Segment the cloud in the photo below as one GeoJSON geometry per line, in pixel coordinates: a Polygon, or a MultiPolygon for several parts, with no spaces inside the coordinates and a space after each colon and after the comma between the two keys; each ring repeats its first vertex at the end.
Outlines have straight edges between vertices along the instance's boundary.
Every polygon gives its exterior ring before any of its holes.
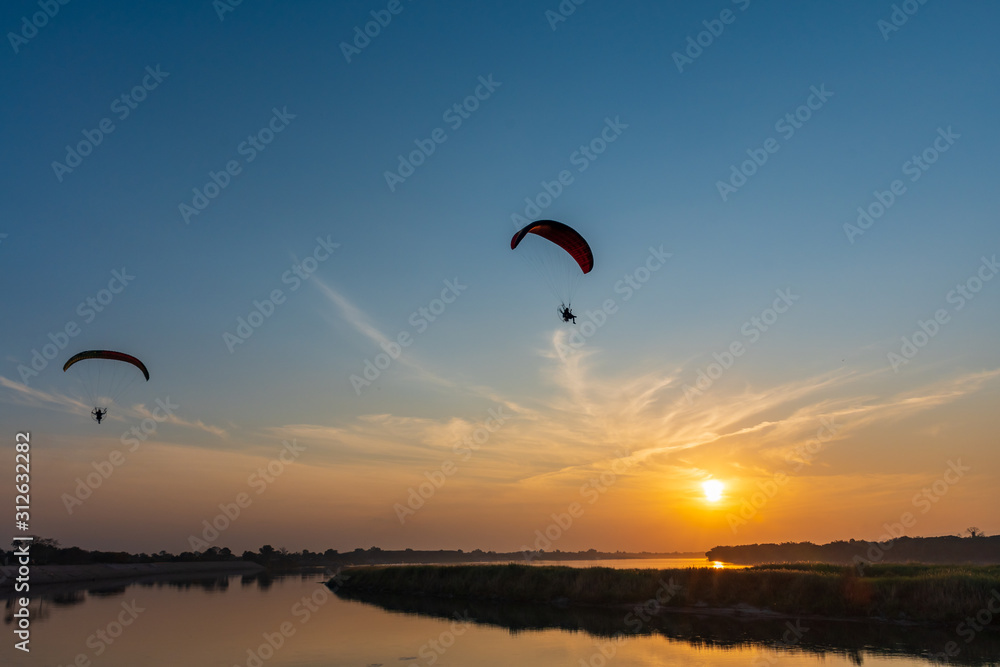
{"type": "MultiPolygon", "coordinates": [[[[487,386],[462,383],[444,376],[431,370],[416,360],[412,351],[407,349],[394,360],[412,370],[419,381],[426,382],[446,390],[458,390],[494,402],[499,403],[512,410],[523,412],[528,411],[527,407],[505,398],[487,386]]],[[[317,276],[313,276],[312,281],[326,298],[337,307],[344,320],[363,336],[378,346],[380,352],[386,347],[394,345],[395,341],[381,332],[364,312],[336,290],[324,282],[317,276]]]]}
{"type": "MultiPolygon", "coordinates": [[[[567,330],[561,327],[549,336],[550,347],[537,352],[544,361],[539,372],[553,390],[540,398],[512,400],[485,386],[470,388],[406,359],[410,367],[442,389],[464,395],[470,392],[512,412],[511,419],[466,461],[455,455],[462,441],[479,426],[487,413],[467,410],[435,418],[384,413],[364,414],[330,425],[296,424],[270,430],[270,435],[307,441],[324,454],[316,463],[391,471],[391,475],[412,476],[438,467],[447,459],[459,464],[461,482],[489,482],[496,494],[575,485],[611,468],[612,463],[625,464],[624,478],[641,478],[640,486],[653,480],[695,481],[729,468],[735,476],[756,476],[787,469],[796,448],[813,438],[826,419],[838,425],[824,440],[824,447],[849,438],[870,436],[870,430],[970,396],[1000,375],[1000,370],[961,375],[890,393],[885,389],[886,369],[863,372],[838,369],[768,386],[715,385],[695,402],[686,401],[682,378],[691,376],[681,367],[645,367],[639,372],[601,367],[602,351],[591,343],[578,351],[567,348],[567,330]]],[[[320,286],[348,322],[376,345],[388,340],[363,312],[325,284],[320,286]]],[[[843,469],[832,469],[827,474],[845,474],[843,469]]]]}
{"type": "MultiPolygon", "coordinates": [[[[167,423],[202,431],[223,439],[229,438],[229,432],[223,428],[207,424],[200,420],[192,421],[183,419],[175,414],[170,414],[164,421],[167,423]]],[[[136,404],[131,407],[134,414],[139,418],[151,418],[156,419],[156,415],[143,404],[136,404]]]]}
{"type": "MultiPolygon", "coordinates": [[[[314,276],[312,281],[319,289],[339,310],[344,320],[360,333],[378,346],[380,352],[387,347],[397,343],[384,334],[373,324],[365,313],[333,288],[322,281],[318,276],[314,276]]],[[[456,386],[454,382],[440,376],[425,368],[413,359],[411,352],[407,351],[394,360],[415,371],[420,379],[443,387],[452,388],[456,386]]]]}
{"type": "Polygon", "coordinates": [[[924,411],[956,401],[980,391],[986,383],[1000,377],[1000,370],[985,371],[932,381],[923,386],[888,395],[872,394],[875,381],[886,374],[884,369],[863,373],[839,369],[769,387],[732,390],[718,384],[693,403],[685,400],[679,369],[655,369],[631,376],[598,375],[593,369],[600,352],[594,349],[569,350],[565,333],[559,330],[552,335],[552,351],[541,352],[555,363],[546,374],[562,392],[549,401],[550,415],[564,415],[571,423],[586,424],[585,430],[566,428],[562,437],[573,440],[575,459],[562,467],[537,471],[521,481],[525,483],[556,482],[562,478],[578,480],[608,468],[618,458],[635,474],[644,468],[673,475],[692,463],[696,451],[712,452],[717,465],[731,465],[750,473],[773,473],[776,467],[788,467],[786,456],[813,437],[825,422],[834,422],[838,427],[824,438],[825,445],[863,433],[865,429],[902,420],[924,411]],[[724,459],[714,454],[725,451],[724,459]]]}
{"type": "Polygon", "coordinates": [[[89,414],[93,407],[80,401],[61,394],[44,392],[40,390],[31,388],[24,384],[10,380],[0,374],[0,386],[9,390],[4,401],[12,404],[30,407],[67,411],[77,414],[89,414]]]}
{"type": "MultiPolygon", "coordinates": [[[[0,386],[8,390],[0,400],[9,403],[26,407],[46,409],[89,417],[93,406],[71,397],[55,392],[45,392],[0,376],[0,386]]],[[[148,418],[156,419],[151,410],[143,404],[136,404],[131,407],[120,405],[111,410],[105,419],[120,422],[140,420],[148,418]]],[[[206,424],[200,420],[194,421],[186,420],[172,413],[164,420],[157,420],[187,428],[203,431],[221,438],[228,438],[229,434],[225,429],[206,424]]]]}

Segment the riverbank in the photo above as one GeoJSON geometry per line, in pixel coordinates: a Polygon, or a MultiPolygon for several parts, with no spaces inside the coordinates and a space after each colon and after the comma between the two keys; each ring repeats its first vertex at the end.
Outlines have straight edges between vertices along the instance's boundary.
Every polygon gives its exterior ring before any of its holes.
{"type": "Polygon", "coordinates": [[[638,604],[657,611],[696,611],[702,613],[803,616],[929,624],[955,624],[1000,607],[1000,566],[872,565],[859,578],[855,569],[828,565],[768,565],[736,570],[714,569],[643,570],[512,565],[366,567],[345,569],[335,587],[347,591],[534,604],[581,605],[632,608],[638,604]]]}
{"type": "MultiPolygon", "coordinates": [[[[56,584],[111,580],[115,579],[169,575],[201,575],[253,573],[265,570],[261,565],[247,561],[238,560],[215,562],[176,562],[121,564],[104,563],[80,565],[60,565],[32,566],[30,570],[30,586],[38,586],[56,584]]],[[[0,566],[0,592],[8,592],[15,588],[18,566],[0,566]]]]}

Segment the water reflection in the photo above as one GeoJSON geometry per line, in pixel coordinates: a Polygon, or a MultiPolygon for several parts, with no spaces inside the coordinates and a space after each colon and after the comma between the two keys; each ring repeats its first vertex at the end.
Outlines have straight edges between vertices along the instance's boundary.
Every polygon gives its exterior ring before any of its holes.
{"type": "MultiPolygon", "coordinates": [[[[323,584],[331,574],[171,577],[134,582],[112,581],[32,589],[32,652],[28,654],[0,647],[0,664],[21,667],[81,664],[81,658],[103,667],[175,667],[182,664],[203,667],[357,667],[376,664],[412,667],[471,665],[478,667],[540,667],[590,665],[629,667],[671,665],[729,667],[752,665],[849,667],[852,663],[875,667],[929,666],[926,656],[958,638],[946,628],[936,629],[799,620],[759,620],[702,614],[647,616],[639,626],[626,620],[631,608],[612,609],[499,604],[359,594],[337,597],[323,584]],[[250,654],[285,624],[292,624],[283,647],[263,663],[250,654]],[[457,613],[472,620],[460,636],[449,635],[457,613]],[[137,621],[122,629],[117,625],[126,606],[136,610],[137,621]],[[454,642],[445,655],[430,650],[443,636],[454,642]],[[803,635],[787,642],[790,621],[803,635]],[[307,598],[316,603],[304,615],[302,602],[307,598]]],[[[964,644],[955,664],[986,665],[1000,655],[1000,637],[982,632],[973,644],[964,644]]]]}
{"type": "MultiPolygon", "coordinates": [[[[862,665],[866,656],[929,658],[939,653],[946,644],[956,639],[953,629],[866,622],[813,619],[762,618],[714,613],[669,613],[646,616],[629,607],[614,609],[578,606],[561,608],[550,605],[533,605],[401,596],[340,590],[336,592],[340,598],[375,606],[391,612],[451,620],[457,616],[470,617],[473,624],[503,628],[512,634],[555,629],[572,632],[584,632],[603,639],[637,636],[660,636],[700,648],[735,649],[765,649],[820,657],[841,656],[858,665],[862,665]]],[[[963,645],[961,654],[949,660],[955,664],[975,666],[995,665],[1000,653],[1000,636],[984,634],[973,644],[963,645]]]]}
{"type": "MultiPolygon", "coordinates": [[[[69,607],[85,603],[88,598],[111,598],[124,596],[129,588],[135,586],[143,588],[172,588],[184,591],[197,590],[209,593],[223,593],[227,591],[234,576],[228,573],[200,575],[175,574],[122,578],[108,580],[32,585],[29,609],[29,621],[45,620],[49,615],[48,606],[69,607]]],[[[240,575],[241,587],[253,586],[266,591],[273,583],[274,577],[263,571],[240,575]]],[[[5,602],[4,624],[9,625],[13,623],[14,601],[16,596],[10,593],[5,602]]],[[[309,575],[312,580],[315,575],[309,575]]]]}

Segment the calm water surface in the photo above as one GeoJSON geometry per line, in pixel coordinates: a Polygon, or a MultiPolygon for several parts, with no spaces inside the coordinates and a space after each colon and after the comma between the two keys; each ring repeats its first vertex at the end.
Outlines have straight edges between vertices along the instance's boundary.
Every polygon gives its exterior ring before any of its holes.
{"type": "Polygon", "coordinates": [[[714,561],[709,561],[703,558],[670,558],[668,559],[621,559],[599,560],[532,561],[534,565],[556,565],[574,567],[609,567],[621,569],[639,568],[644,569],[697,568],[707,568],[712,567],[717,568],[740,569],[748,566],[714,561]]]}
{"type": "MultiPolygon", "coordinates": [[[[865,624],[847,624],[845,629],[818,628],[815,623],[800,623],[801,638],[789,633],[786,621],[745,621],[674,614],[643,621],[633,614],[627,628],[622,624],[630,610],[561,610],[545,607],[507,607],[451,601],[341,599],[324,586],[322,574],[274,579],[235,576],[208,578],[197,582],[167,581],[64,588],[34,597],[30,655],[13,649],[10,604],[5,611],[5,641],[0,653],[2,665],[55,667],[72,665],[129,666],[256,667],[491,666],[670,665],[687,666],[802,665],[832,667],[863,664],[877,666],[931,665],[908,643],[943,644],[950,634],[942,629],[940,639],[929,639],[923,629],[876,631],[854,647],[838,644],[842,635],[864,635],[865,624]],[[782,644],[783,634],[794,641],[782,644]]],[[[962,664],[989,664],[980,645],[979,658],[962,664]]],[[[639,567],[635,561],[615,561],[617,567],[639,567]]]]}

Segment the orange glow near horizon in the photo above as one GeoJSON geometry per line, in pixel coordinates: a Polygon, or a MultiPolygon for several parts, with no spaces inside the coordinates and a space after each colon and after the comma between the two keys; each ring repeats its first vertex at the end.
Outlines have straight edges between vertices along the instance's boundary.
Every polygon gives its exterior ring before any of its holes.
{"type": "MultiPolygon", "coordinates": [[[[238,553],[268,545],[293,551],[360,548],[496,550],[705,551],[716,546],[791,541],[876,540],[908,511],[918,522],[907,530],[909,537],[951,534],[977,524],[988,534],[996,532],[997,485],[991,473],[1000,463],[990,406],[995,405],[1000,370],[963,375],[881,398],[853,399],[854,375],[837,375],[734,399],[721,388],[690,406],[672,404],[671,385],[658,375],[639,378],[620,391],[579,355],[561,362],[556,393],[564,390],[567,402],[512,404],[497,400],[432,416],[373,412],[254,431],[227,423],[226,429],[194,420],[161,423],[154,438],[132,450],[122,446],[121,433],[147,413],[112,414],[112,430],[99,428],[81,413],[90,429],[83,435],[51,433],[32,458],[47,473],[37,481],[37,511],[46,518],[43,535],[85,549],[180,553],[215,546],[238,553]],[[506,422],[481,445],[469,439],[487,418],[501,410],[506,422]],[[250,501],[233,521],[222,513],[242,494],[250,501]],[[967,418],[969,403],[985,415],[978,421],[967,418]],[[108,469],[116,450],[128,463],[108,469]],[[969,467],[953,485],[953,465],[969,467]],[[939,443],[945,437],[961,444],[947,449],[939,443]],[[665,414],[650,416],[649,400],[665,414]]],[[[25,395],[55,404],[59,395],[25,395]]]]}

